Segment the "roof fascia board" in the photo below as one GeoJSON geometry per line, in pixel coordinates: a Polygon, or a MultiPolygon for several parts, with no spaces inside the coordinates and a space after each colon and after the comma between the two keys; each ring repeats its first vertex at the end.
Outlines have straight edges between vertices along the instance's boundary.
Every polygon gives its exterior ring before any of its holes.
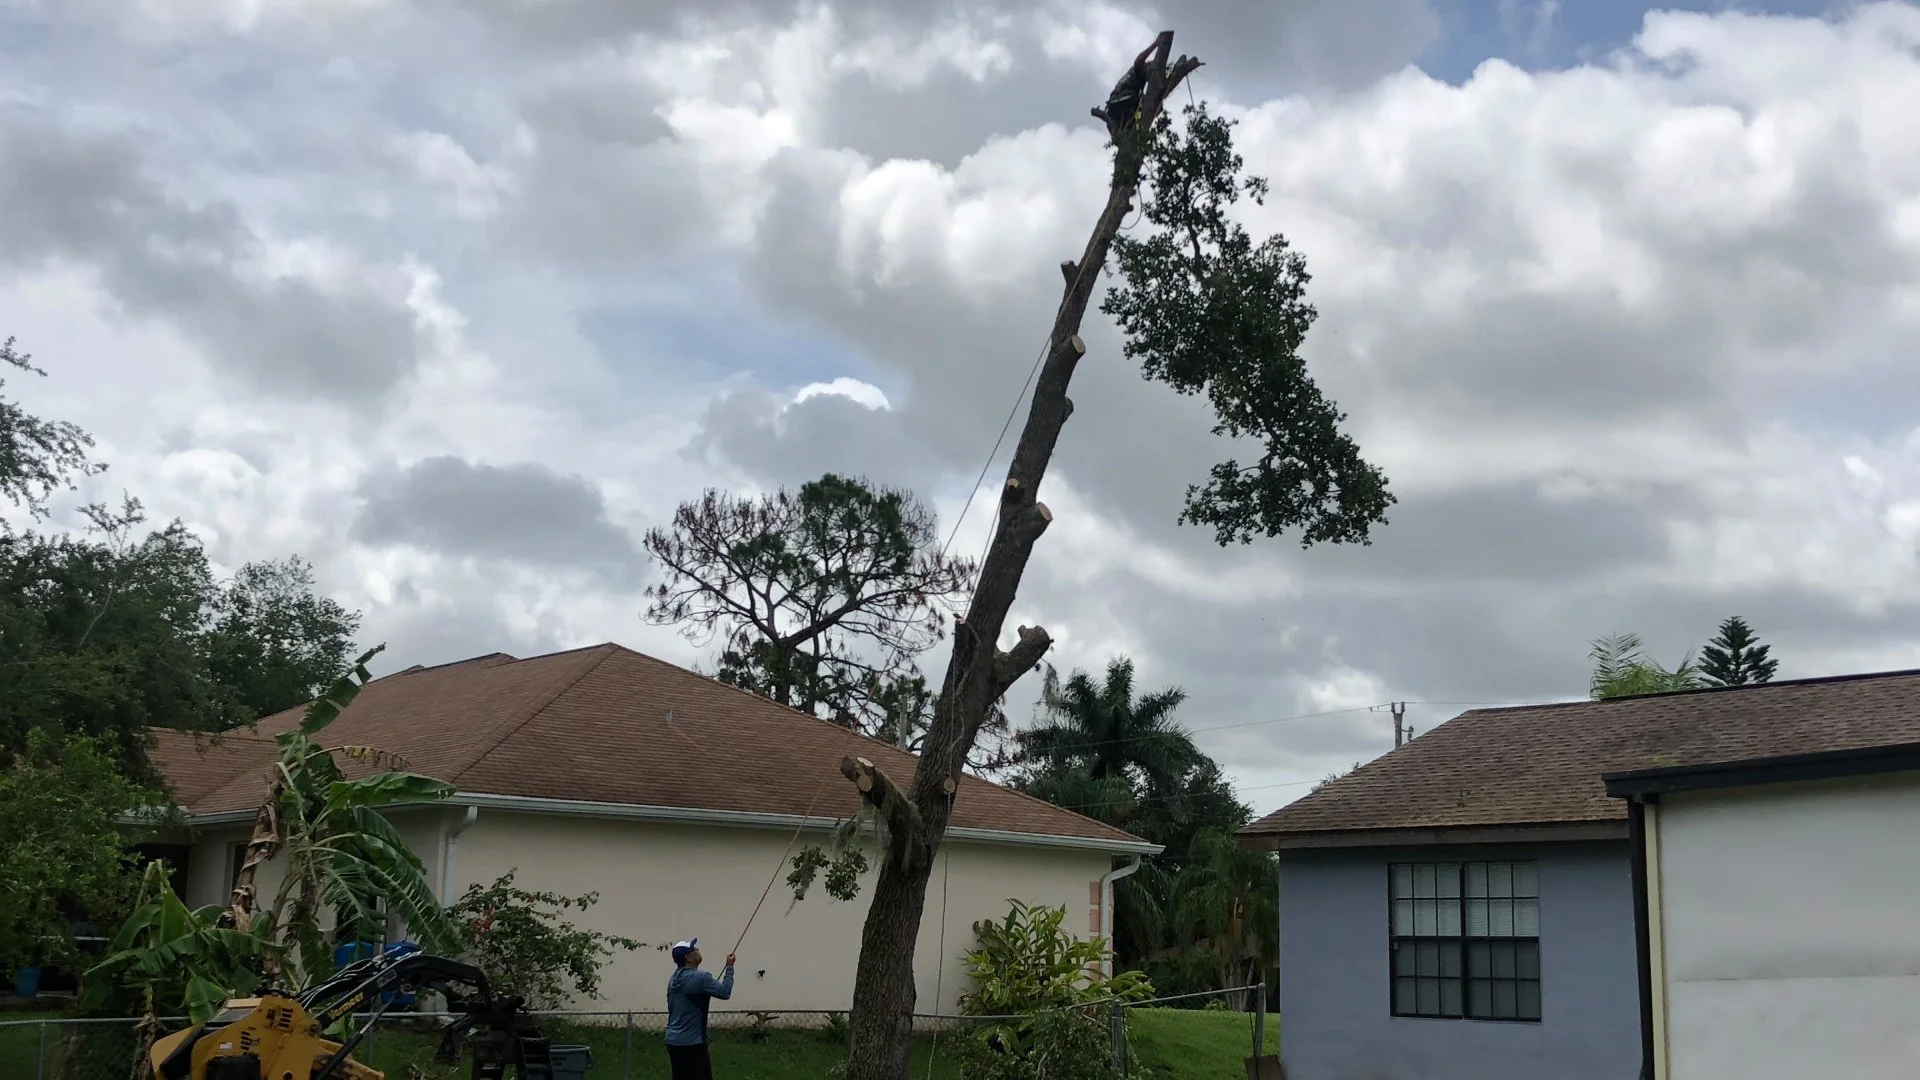
{"type": "MultiPolygon", "coordinates": [[[[828,831],[838,826],[838,819],[787,814],[761,813],[660,806],[635,805],[457,792],[443,802],[447,805],[472,806],[499,811],[659,823],[766,829],[805,829],[828,831]]],[[[964,842],[1125,854],[1157,855],[1164,847],[1143,840],[1129,841],[1027,833],[981,828],[951,827],[946,830],[947,837],[964,842]]],[[[188,816],[192,825],[239,824],[254,819],[254,810],[188,816]]],[[[430,803],[392,809],[424,808],[430,803]]]]}
{"type": "Polygon", "coordinates": [[[1608,794],[1616,798],[1643,800],[1665,794],[1758,786],[1768,784],[1856,778],[1920,770],[1920,743],[1901,744],[1750,759],[1703,765],[1660,767],[1607,774],[1603,778],[1608,794]]]}
{"type": "Polygon", "coordinates": [[[1274,851],[1431,846],[1461,846],[1499,844],[1625,840],[1629,834],[1624,817],[1618,821],[1560,823],[1339,830],[1304,833],[1241,833],[1237,841],[1243,850],[1274,851]]]}

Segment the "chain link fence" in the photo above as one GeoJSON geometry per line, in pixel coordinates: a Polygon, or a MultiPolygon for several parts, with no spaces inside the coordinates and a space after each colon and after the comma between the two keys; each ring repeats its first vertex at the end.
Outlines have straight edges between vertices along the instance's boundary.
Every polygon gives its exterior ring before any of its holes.
{"type": "MultiPolygon", "coordinates": [[[[151,1080],[137,1053],[144,1040],[137,1020],[49,1017],[0,1021],[0,1080],[151,1080]]],[[[713,1011],[709,1020],[715,1075],[782,1075],[824,1077],[845,1058],[851,1031],[848,1012],[732,1009],[713,1011]],[[777,1058],[778,1070],[764,1067],[777,1058]]],[[[639,1080],[668,1075],[664,1045],[665,1011],[558,1011],[532,1013],[556,1047],[581,1047],[590,1055],[592,1080],[639,1080]]],[[[392,1012],[373,1019],[353,1058],[395,1080],[453,1080],[467,1077],[469,1065],[434,1061],[444,1026],[454,1017],[443,1012],[392,1012]]],[[[1025,1016],[916,1015],[912,1065],[915,1079],[959,1080],[964,1041],[988,1025],[1026,1020],[1025,1016]]],[[[1265,1026],[1264,995],[1251,986],[1130,1003],[1098,1002],[1074,1008],[1107,1019],[1114,1064],[1130,1075],[1139,1071],[1129,1059],[1129,1015],[1140,1009],[1196,1008],[1211,1001],[1244,1001],[1256,1006],[1248,1017],[1248,1037],[1258,1044],[1265,1026]]],[[[187,1027],[185,1018],[162,1018],[151,1039],[187,1027]]]]}

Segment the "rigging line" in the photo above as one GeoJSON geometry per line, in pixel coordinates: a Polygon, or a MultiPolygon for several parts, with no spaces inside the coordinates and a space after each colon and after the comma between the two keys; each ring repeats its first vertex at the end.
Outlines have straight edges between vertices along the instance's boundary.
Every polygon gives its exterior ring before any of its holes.
{"type": "MultiPolygon", "coordinates": [[[[1012,404],[1002,428],[954,523],[941,553],[943,557],[951,546],[984,480],[1016,417],[1020,406],[1054,344],[1054,336],[1050,330],[1015,400],[1012,404]]],[[[1076,270],[1074,278],[1062,300],[1063,308],[1067,298],[1076,293],[1089,268],[1082,264],[1076,270]]]]}
{"type": "MultiPolygon", "coordinates": [[[[942,866],[942,884],[940,914],[939,943],[937,949],[936,982],[934,1002],[936,1010],[942,1007],[941,997],[944,969],[947,959],[945,952],[945,941],[948,913],[948,889],[952,852],[948,849],[941,852],[942,866]]],[[[933,1032],[929,1047],[927,1080],[932,1080],[940,1029],[936,1027],[933,1032]]],[[[957,789],[949,799],[949,819],[951,819],[952,807],[957,798],[957,789]]]]}
{"type": "MultiPolygon", "coordinates": [[[[832,773],[824,773],[820,783],[816,788],[800,821],[796,826],[789,840],[785,851],[776,865],[761,896],[743,926],[732,952],[736,954],[779,877],[780,871],[786,864],[801,833],[810,822],[816,805],[827,784],[832,778],[832,773]]],[[[847,748],[859,734],[858,727],[849,725],[846,739],[842,744],[840,756],[845,757],[847,748]]]]}

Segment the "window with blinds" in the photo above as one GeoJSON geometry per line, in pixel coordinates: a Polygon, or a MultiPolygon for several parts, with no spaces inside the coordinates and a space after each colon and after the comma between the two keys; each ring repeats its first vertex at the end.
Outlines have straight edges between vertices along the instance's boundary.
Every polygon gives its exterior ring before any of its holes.
{"type": "Polygon", "coordinates": [[[1539,895],[1537,865],[1529,861],[1398,863],[1389,866],[1391,1009],[1395,1016],[1537,1022],[1542,1015],[1539,949],[1539,895]]]}

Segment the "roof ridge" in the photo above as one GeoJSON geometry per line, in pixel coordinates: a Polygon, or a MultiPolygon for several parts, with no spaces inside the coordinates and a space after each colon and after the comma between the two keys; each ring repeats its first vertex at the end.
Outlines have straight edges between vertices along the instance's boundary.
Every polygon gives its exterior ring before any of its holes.
{"type": "Polygon", "coordinates": [[[1835,674],[1730,686],[1704,686],[1681,690],[1663,691],[1596,699],[1590,698],[1468,709],[1456,715],[1453,719],[1471,715],[1482,715],[1606,705],[1626,702],[1757,691],[1795,687],[1860,682],[1905,677],[1920,676],[1920,667],[1869,672],[1835,674]]]}
{"type": "Polygon", "coordinates": [[[577,652],[599,651],[600,655],[568,678],[560,679],[552,692],[535,699],[536,703],[517,716],[497,722],[487,738],[476,744],[477,748],[450,768],[445,781],[456,785],[461,777],[539,715],[601,665],[619,646],[608,642],[582,649],[564,650],[544,656],[512,661],[517,664],[577,652]]]}
{"type": "Polygon", "coordinates": [[[522,662],[521,658],[496,650],[496,651],[432,665],[417,664],[370,679],[368,683],[378,681],[469,664],[498,657],[505,658],[506,663],[517,663],[522,662]]]}
{"type": "MultiPolygon", "coordinates": [[[[612,647],[743,695],[763,704],[771,705],[830,729],[844,737],[851,731],[851,742],[860,742],[906,755],[918,763],[922,756],[853,729],[846,728],[811,713],[781,703],[689,668],[681,667],[621,644],[609,642],[612,647]]],[[[1092,817],[1045,801],[1010,786],[968,772],[962,767],[962,778],[977,781],[1062,814],[1081,819],[1128,837],[1139,838],[1123,829],[1092,817]]]]}

